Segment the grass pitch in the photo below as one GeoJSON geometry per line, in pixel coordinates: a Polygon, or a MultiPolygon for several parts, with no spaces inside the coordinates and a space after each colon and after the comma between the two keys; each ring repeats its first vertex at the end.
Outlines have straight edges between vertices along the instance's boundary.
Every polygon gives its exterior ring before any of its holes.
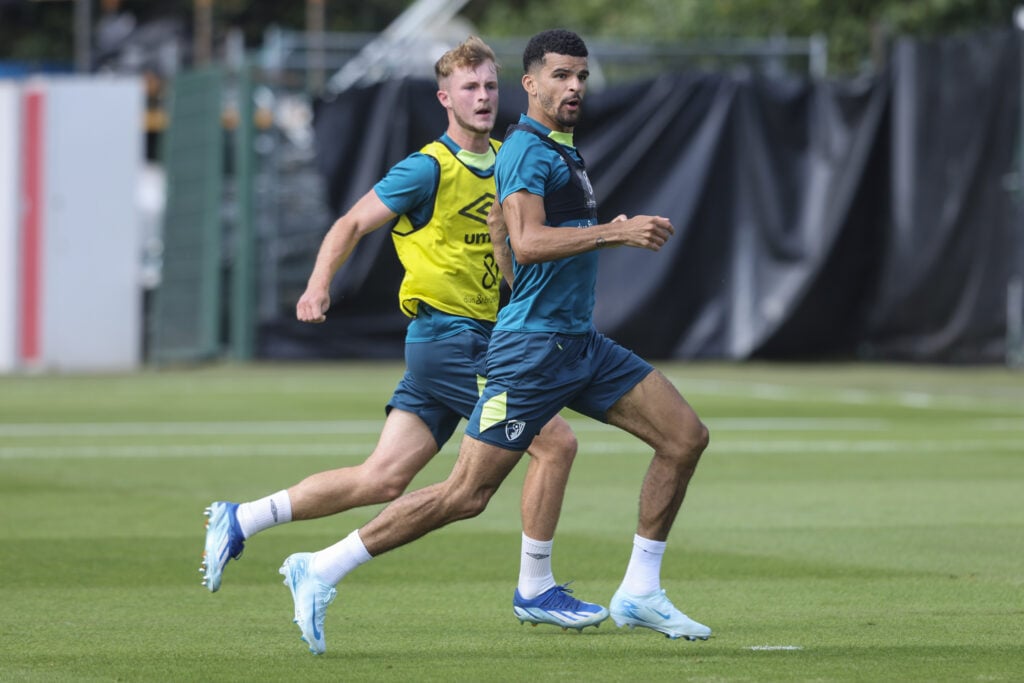
{"type": "MultiPolygon", "coordinates": [[[[327,654],[310,656],[291,621],[292,601],[276,570],[288,553],[330,545],[376,513],[376,507],[272,529],[249,541],[243,559],[227,566],[221,591],[213,596],[199,585],[204,506],[216,499],[248,500],[286,487],[312,472],[359,462],[374,446],[386,400],[402,369],[397,363],[213,366],[123,376],[0,376],[0,680],[27,681],[319,681],[1017,681],[1024,672],[1024,375],[999,368],[931,368],[892,366],[660,364],[709,425],[713,436],[669,543],[661,580],[680,609],[715,629],[709,642],[670,641],[652,631],[616,629],[610,621],[581,633],[518,625],[510,611],[518,567],[521,464],[481,517],[452,525],[369,563],[345,579],[326,617],[327,654]]],[[[649,455],[639,441],[568,412],[581,444],[555,544],[554,573],[586,599],[607,604],[626,566],[635,522],[637,492],[649,455]]],[[[454,461],[452,442],[412,486],[443,479],[454,461]]]]}

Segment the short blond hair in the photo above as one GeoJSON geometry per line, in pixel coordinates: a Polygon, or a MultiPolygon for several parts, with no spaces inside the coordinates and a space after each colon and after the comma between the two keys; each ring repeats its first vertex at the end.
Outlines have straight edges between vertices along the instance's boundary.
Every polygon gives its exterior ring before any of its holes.
{"type": "Polygon", "coordinates": [[[469,36],[465,41],[445,53],[435,64],[435,75],[439,83],[443,79],[449,77],[459,68],[473,68],[488,60],[494,62],[496,69],[501,68],[498,64],[493,50],[477,36],[469,36]]]}

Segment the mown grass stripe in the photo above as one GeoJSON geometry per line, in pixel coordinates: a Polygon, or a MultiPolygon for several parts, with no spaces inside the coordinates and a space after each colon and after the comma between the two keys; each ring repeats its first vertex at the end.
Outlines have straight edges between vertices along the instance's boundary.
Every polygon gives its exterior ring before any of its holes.
{"type": "MultiPolygon", "coordinates": [[[[66,458],[73,459],[106,458],[259,457],[278,457],[369,454],[376,442],[369,440],[355,442],[347,441],[317,444],[288,443],[178,444],[155,445],[151,444],[25,446],[0,447],[0,460],[35,458],[66,458]]],[[[820,453],[824,454],[895,453],[910,451],[944,453],[1004,452],[1024,454],[1024,442],[1016,439],[968,439],[958,440],[908,439],[742,440],[721,437],[715,440],[713,447],[715,454],[741,453],[746,454],[820,453]]],[[[580,456],[623,454],[646,451],[646,446],[626,435],[622,440],[582,442],[580,448],[580,456]]],[[[445,451],[453,447],[454,441],[446,445],[445,451]]]]}

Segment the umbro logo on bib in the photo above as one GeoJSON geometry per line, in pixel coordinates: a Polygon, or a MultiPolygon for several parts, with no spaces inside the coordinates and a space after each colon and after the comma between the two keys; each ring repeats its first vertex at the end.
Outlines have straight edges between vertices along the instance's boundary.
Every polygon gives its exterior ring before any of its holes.
{"type": "Polygon", "coordinates": [[[458,211],[459,214],[475,221],[486,224],[486,219],[496,196],[490,193],[486,193],[458,211]]]}
{"type": "Polygon", "coordinates": [[[524,432],[526,425],[525,421],[515,420],[511,420],[506,423],[505,428],[505,433],[507,441],[515,441],[524,432]]]}

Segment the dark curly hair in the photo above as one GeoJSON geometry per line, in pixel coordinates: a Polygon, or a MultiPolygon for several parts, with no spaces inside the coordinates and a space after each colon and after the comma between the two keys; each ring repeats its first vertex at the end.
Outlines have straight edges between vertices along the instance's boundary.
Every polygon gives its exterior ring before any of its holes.
{"type": "Polygon", "coordinates": [[[534,35],[529,41],[523,53],[523,61],[524,73],[529,72],[534,65],[543,63],[545,54],[551,53],[576,57],[588,57],[588,51],[585,43],[576,33],[563,29],[550,29],[534,35]]]}

